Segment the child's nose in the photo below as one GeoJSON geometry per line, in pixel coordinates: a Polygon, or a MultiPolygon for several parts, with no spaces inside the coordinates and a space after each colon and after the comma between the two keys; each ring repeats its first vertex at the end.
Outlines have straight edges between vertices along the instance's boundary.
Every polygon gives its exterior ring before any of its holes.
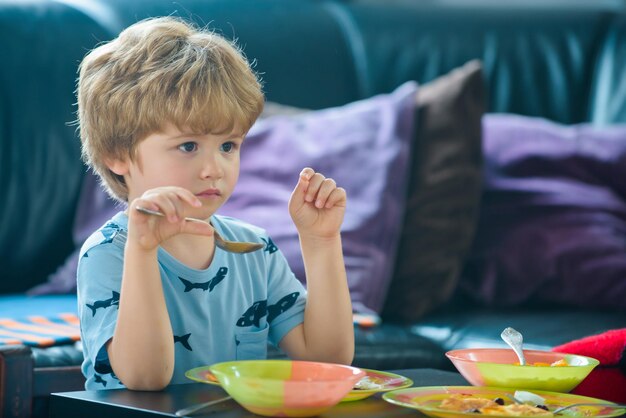
{"type": "Polygon", "coordinates": [[[201,174],[202,178],[219,178],[223,176],[223,169],[219,162],[219,157],[212,155],[210,155],[205,158],[201,174]]]}

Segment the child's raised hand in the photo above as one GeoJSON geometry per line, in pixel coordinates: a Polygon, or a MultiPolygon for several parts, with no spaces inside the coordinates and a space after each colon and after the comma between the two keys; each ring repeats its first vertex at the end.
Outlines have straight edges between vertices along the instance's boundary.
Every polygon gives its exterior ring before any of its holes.
{"type": "Polygon", "coordinates": [[[334,180],[326,177],[310,168],[304,168],[300,174],[298,182],[291,196],[289,203],[289,212],[300,235],[305,235],[322,238],[330,238],[338,235],[343,221],[347,201],[346,192],[343,188],[337,186],[334,180]]]}
{"type": "Polygon", "coordinates": [[[195,195],[188,190],[178,187],[161,187],[146,191],[141,197],[134,200],[130,203],[128,212],[129,222],[129,241],[132,240],[145,250],[152,250],[158,247],[162,242],[175,235],[180,234],[213,235],[213,228],[207,223],[185,221],[185,217],[192,209],[201,207],[202,203],[195,195]],[[163,217],[150,215],[137,211],[137,207],[143,208],[163,213],[163,217]]]}

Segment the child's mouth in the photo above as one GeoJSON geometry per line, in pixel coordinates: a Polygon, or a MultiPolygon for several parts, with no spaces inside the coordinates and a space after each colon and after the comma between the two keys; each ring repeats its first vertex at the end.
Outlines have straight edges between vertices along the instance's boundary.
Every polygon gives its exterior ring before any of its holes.
{"type": "Polygon", "coordinates": [[[213,198],[221,196],[221,193],[216,189],[209,189],[207,190],[206,190],[196,194],[197,197],[202,198],[213,198]]]}

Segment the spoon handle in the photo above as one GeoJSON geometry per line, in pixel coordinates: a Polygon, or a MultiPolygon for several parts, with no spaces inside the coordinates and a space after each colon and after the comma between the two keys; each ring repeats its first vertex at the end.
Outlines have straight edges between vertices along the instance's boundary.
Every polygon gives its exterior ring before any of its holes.
{"type": "Polygon", "coordinates": [[[521,366],[526,365],[524,354],[522,349],[523,339],[522,334],[516,330],[510,327],[508,327],[503,330],[501,334],[501,338],[511,347],[516,354],[519,360],[521,366]]]}
{"type": "Polygon", "coordinates": [[[232,396],[227,396],[218,399],[199,404],[191,406],[186,408],[180,409],[175,412],[175,415],[178,417],[190,416],[210,406],[232,399],[232,396]]]}
{"type": "MultiPolygon", "coordinates": [[[[566,410],[574,407],[583,406],[611,407],[617,409],[626,409],[626,405],[622,404],[608,403],[601,403],[583,402],[581,403],[576,403],[564,406],[559,407],[550,412],[554,414],[558,414],[566,410]]],[[[518,399],[510,394],[507,393],[504,395],[517,404],[524,404],[518,399]]]]}
{"type": "Polygon", "coordinates": [[[586,403],[582,402],[584,403],[577,403],[561,407],[558,408],[553,411],[552,410],[553,414],[557,414],[565,410],[573,407],[584,406],[588,406],[607,407],[619,409],[626,409],[626,405],[622,404],[606,403],[586,403]]]}

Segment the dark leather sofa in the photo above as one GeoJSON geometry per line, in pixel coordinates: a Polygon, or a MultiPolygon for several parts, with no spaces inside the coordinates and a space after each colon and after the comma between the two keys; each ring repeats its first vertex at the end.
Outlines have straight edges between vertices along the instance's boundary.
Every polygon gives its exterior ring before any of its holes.
{"type": "MultiPolygon", "coordinates": [[[[79,192],[84,173],[74,121],[74,92],[77,66],[85,52],[101,41],[111,39],[124,27],[142,18],[173,13],[221,29],[226,36],[237,36],[248,57],[257,60],[257,70],[263,74],[268,100],[309,109],[321,109],[388,92],[408,79],[426,83],[472,59],[482,59],[489,96],[489,111],[544,117],[562,123],[593,122],[603,124],[626,122],[626,91],[623,80],[626,46],[626,2],[604,0],[590,1],[567,0],[488,2],[480,0],[419,2],[411,0],[374,1],[276,0],[128,0],[38,1],[10,1],[0,4],[0,193],[3,202],[0,208],[0,295],[18,295],[45,280],[73,250],[71,232],[79,192]]],[[[380,369],[419,367],[452,368],[443,354],[453,348],[502,345],[498,334],[506,325],[525,330],[525,338],[534,348],[548,348],[577,338],[626,325],[624,313],[557,308],[485,309],[460,298],[452,298],[446,305],[412,324],[383,320],[382,325],[369,329],[356,327],[357,342],[355,366],[380,369]]],[[[46,416],[48,393],[83,389],[79,366],[82,354],[72,345],[42,349],[19,346],[0,346],[0,416],[46,416]]]]}

